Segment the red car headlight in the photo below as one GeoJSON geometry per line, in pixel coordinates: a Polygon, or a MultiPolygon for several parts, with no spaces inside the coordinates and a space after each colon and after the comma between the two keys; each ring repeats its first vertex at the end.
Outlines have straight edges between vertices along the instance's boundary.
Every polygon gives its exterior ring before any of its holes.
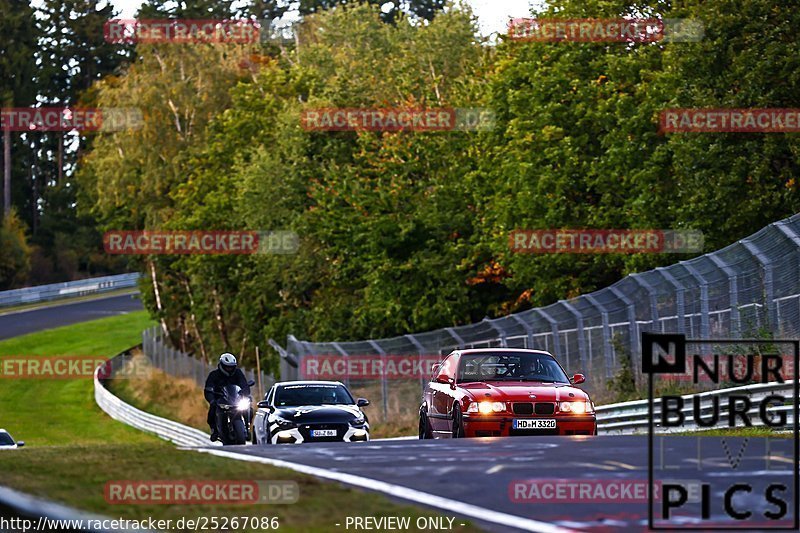
{"type": "Polygon", "coordinates": [[[582,400],[580,401],[568,401],[560,402],[559,406],[559,410],[563,413],[583,414],[588,413],[594,413],[594,404],[590,401],[586,401],[582,400]]]}
{"type": "Polygon", "coordinates": [[[506,404],[502,402],[480,401],[482,402],[471,402],[466,412],[476,414],[478,413],[482,414],[501,413],[506,411],[506,404]]]}

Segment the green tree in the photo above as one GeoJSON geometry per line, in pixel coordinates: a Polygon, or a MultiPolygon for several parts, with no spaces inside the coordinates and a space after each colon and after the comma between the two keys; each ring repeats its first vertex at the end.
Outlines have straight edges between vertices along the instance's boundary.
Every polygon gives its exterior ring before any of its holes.
{"type": "Polygon", "coordinates": [[[30,267],[30,259],[31,251],[27,243],[25,228],[23,223],[13,210],[3,218],[0,228],[0,290],[6,290],[22,286],[26,280],[30,267]]]}

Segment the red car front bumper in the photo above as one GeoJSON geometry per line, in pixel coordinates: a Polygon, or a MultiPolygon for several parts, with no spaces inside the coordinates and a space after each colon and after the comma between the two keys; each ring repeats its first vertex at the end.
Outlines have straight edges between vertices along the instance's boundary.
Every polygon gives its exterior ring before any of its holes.
{"type": "Polygon", "coordinates": [[[533,417],[527,416],[510,416],[473,415],[469,416],[465,414],[463,418],[465,437],[513,436],[536,435],[596,435],[596,415],[560,415],[533,417]],[[514,418],[519,419],[556,419],[556,429],[513,429],[514,418]]]}

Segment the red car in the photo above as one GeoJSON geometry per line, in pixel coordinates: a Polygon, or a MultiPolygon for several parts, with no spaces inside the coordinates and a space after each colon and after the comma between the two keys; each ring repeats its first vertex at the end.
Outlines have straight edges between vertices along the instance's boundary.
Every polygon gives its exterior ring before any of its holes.
{"type": "Polygon", "coordinates": [[[597,435],[595,408],[588,394],[575,386],[585,381],[585,375],[576,374],[570,379],[553,355],[544,351],[500,348],[454,351],[439,364],[433,366],[432,380],[425,387],[419,419],[419,439],[532,435],[597,435]]]}

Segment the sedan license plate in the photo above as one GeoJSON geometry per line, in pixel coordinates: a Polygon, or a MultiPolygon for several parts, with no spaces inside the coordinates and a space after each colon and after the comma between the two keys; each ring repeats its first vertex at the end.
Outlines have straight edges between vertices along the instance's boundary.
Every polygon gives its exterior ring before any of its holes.
{"type": "Polygon", "coordinates": [[[514,419],[513,424],[513,429],[552,429],[556,428],[556,419],[514,419]]]}
{"type": "Polygon", "coordinates": [[[311,437],[336,437],[338,432],[334,429],[321,429],[319,430],[311,430],[311,437]]]}

